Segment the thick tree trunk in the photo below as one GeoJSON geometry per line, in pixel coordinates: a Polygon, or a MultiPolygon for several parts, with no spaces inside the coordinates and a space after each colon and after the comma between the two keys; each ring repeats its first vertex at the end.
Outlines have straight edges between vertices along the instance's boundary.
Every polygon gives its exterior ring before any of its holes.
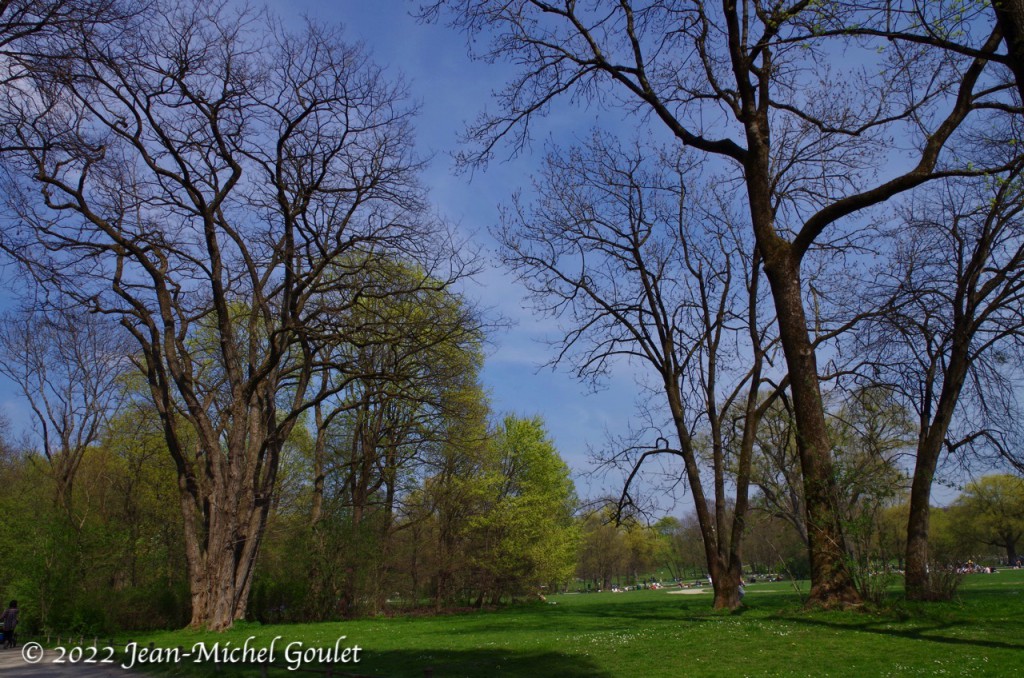
{"type": "Polygon", "coordinates": [[[808,604],[833,607],[859,603],[860,598],[847,564],[847,557],[835,490],[831,453],[831,443],[827,431],[815,353],[810,341],[802,298],[799,264],[791,261],[788,252],[775,252],[766,256],[766,270],[774,299],[781,340],[788,367],[797,433],[797,443],[803,479],[812,584],[808,604]]]}
{"type": "MultiPolygon", "coordinates": [[[[860,603],[860,598],[848,567],[833,475],[830,440],[828,435],[815,352],[810,339],[803,302],[800,270],[802,253],[795,251],[792,243],[781,237],[776,228],[771,184],[770,129],[767,106],[759,102],[753,88],[744,91],[743,102],[748,151],[744,164],[751,222],[773,298],[780,338],[787,366],[794,407],[798,451],[803,479],[808,545],[812,584],[808,604],[829,607],[860,603]]],[[[738,63],[734,54],[734,68],[744,76],[739,81],[749,83],[748,64],[738,63]]],[[[767,91],[758,90],[762,98],[767,97],[767,91]]]]}
{"type": "Polygon", "coordinates": [[[194,563],[193,557],[189,558],[189,577],[192,611],[190,623],[191,628],[221,631],[228,629],[239,616],[244,617],[246,601],[251,575],[250,563],[237,559],[231,548],[222,548],[201,554],[190,554],[190,556],[199,555],[200,563],[194,563]]]}
{"type": "MultiPolygon", "coordinates": [[[[188,566],[192,611],[189,627],[220,631],[229,629],[235,620],[244,619],[261,538],[266,525],[270,507],[268,494],[253,486],[253,479],[246,460],[255,458],[255,452],[261,448],[262,437],[252,430],[230,436],[227,450],[209,453],[216,461],[211,462],[209,468],[215,469],[201,489],[187,476],[179,475],[179,485],[184,521],[185,554],[188,566]]],[[[272,475],[276,472],[277,451],[273,450],[267,463],[274,466],[266,471],[272,475]]]]}
{"type": "Polygon", "coordinates": [[[741,599],[739,593],[739,588],[741,577],[740,565],[737,559],[731,566],[721,562],[716,563],[715,569],[712,573],[712,582],[714,594],[714,600],[713,605],[714,609],[737,609],[741,604],[741,599]]]}
{"type": "Polygon", "coordinates": [[[919,445],[911,492],[907,532],[905,580],[905,594],[908,599],[917,600],[928,598],[929,589],[929,536],[930,514],[930,493],[942,440],[938,439],[939,450],[931,450],[926,440],[919,445]]]}
{"type": "Polygon", "coordinates": [[[1009,61],[1009,66],[1014,76],[1022,101],[1024,101],[1024,0],[994,0],[992,4],[996,17],[997,24],[1004,37],[1009,61]]]}

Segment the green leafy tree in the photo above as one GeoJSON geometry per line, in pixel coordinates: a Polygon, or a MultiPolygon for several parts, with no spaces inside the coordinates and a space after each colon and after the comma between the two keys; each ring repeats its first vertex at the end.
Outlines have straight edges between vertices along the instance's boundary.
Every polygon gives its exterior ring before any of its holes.
{"type": "Polygon", "coordinates": [[[953,509],[953,518],[957,531],[970,536],[971,541],[1003,549],[1007,564],[1015,564],[1018,559],[1018,545],[1024,536],[1024,479],[1017,476],[1005,474],[993,474],[969,483],[955,503],[953,509]]]}
{"type": "Polygon", "coordinates": [[[571,578],[575,564],[578,534],[573,516],[576,506],[576,494],[569,470],[548,437],[541,419],[507,416],[490,436],[491,465],[486,476],[487,509],[471,524],[475,544],[473,563],[480,570],[479,599],[497,601],[503,596],[538,592],[544,586],[561,584],[571,578]]]}
{"type": "Polygon", "coordinates": [[[582,535],[576,574],[587,582],[593,582],[595,588],[606,590],[611,587],[613,578],[624,574],[628,569],[629,551],[622,529],[615,523],[614,514],[610,509],[589,514],[581,525],[582,535]]]}
{"type": "Polygon", "coordinates": [[[0,527],[0,543],[6,544],[10,554],[0,570],[6,597],[16,597],[23,603],[25,630],[61,633],[104,634],[123,629],[164,628],[186,624],[189,614],[187,580],[180,514],[175,501],[178,492],[176,474],[167,452],[158,417],[152,408],[128,406],[106,424],[96,442],[87,451],[77,469],[75,497],[76,523],[71,525],[61,504],[54,501],[55,480],[43,455],[30,451],[11,457],[0,471],[0,481],[5,489],[1,508],[9,515],[32,516],[32,520],[10,520],[0,527]]]}
{"type": "MultiPolygon", "coordinates": [[[[681,519],[669,516],[661,519],[654,524],[653,529],[659,538],[658,559],[661,565],[667,569],[673,579],[681,581],[687,579],[688,573],[703,570],[705,566],[701,533],[695,517],[691,514],[681,519]]],[[[744,545],[750,540],[746,538],[744,545]]]]}
{"type": "MultiPolygon", "coordinates": [[[[315,554],[312,596],[322,617],[338,606],[348,616],[363,607],[380,608],[387,587],[393,587],[384,573],[392,566],[390,552],[395,532],[409,528],[410,498],[423,499],[417,491],[442,457],[468,450],[463,440],[475,422],[485,421],[486,403],[478,384],[483,339],[481,321],[474,307],[416,266],[372,256],[368,262],[337,274],[353,278],[342,290],[323,299],[324,315],[337,329],[325,328],[318,358],[326,368],[318,373],[320,391],[326,395],[315,404],[310,519],[315,554]]],[[[482,430],[471,435],[484,439],[482,430]]]]}

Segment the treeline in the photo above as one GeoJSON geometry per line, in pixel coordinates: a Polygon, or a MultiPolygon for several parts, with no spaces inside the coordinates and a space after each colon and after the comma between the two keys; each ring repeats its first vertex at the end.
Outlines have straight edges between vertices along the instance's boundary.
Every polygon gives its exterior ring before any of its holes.
{"type": "MultiPolygon", "coordinates": [[[[708,574],[702,533],[695,514],[648,523],[610,503],[582,508],[565,465],[546,434],[542,420],[511,417],[490,424],[487,403],[474,378],[479,353],[451,348],[450,355],[461,355],[459,376],[437,385],[438,398],[404,402],[395,392],[367,399],[365,385],[349,384],[335,417],[304,421],[283,446],[281,469],[249,594],[246,618],[267,623],[337,619],[356,616],[497,605],[560,590],[607,590],[613,585],[705,579],[708,574]]],[[[9,423],[0,438],[0,510],[12,519],[0,522],[0,544],[8,554],[0,564],[3,595],[21,600],[27,629],[101,634],[123,628],[179,628],[191,618],[191,602],[176,474],[156,413],[130,394],[138,378],[126,370],[114,384],[128,391],[107,401],[116,405],[77,460],[74,475],[65,477],[66,454],[14,444],[9,423]]],[[[905,415],[877,391],[849,399],[836,409],[832,434],[845,495],[857,497],[842,508],[847,553],[857,577],[905,568],[908,478],[898,462],[912,432],[905,415]]],[[[810,575],[800,484],[785,480],[795,449],[788,415],[782,407],[764,417],[754,476],[756,489],[741,545],[747,575],[777,574],[801,579],[810,575]]],[[[1024,536],[1024,480],[1010,475],[990,475],[969,484],[950,508],[933,508],[933,563],[948,568],[966,563],[1016,564],[1018,543],[1024,536]]],[[[57,340],[62,328],[47,326],[33,335],[57,340]]]]}
{"type": "MultiPolygon", "coordinates": [[[[582,591],[608,590],[613,586],[659,583],[708,581],[703,541],[696,516],[691,512],[680,518],[667,516],[649,524],[631,517],[616,523],[611,509],[580,518],[582,533],[576,569],[576,580],[569,588],[582,591]]],[[[953,574],[964,570],[968,562],[991,567],[1021,567],[1020,545],[1024,537],[1024,480],[1015,475],[990,474],[968,483],[948,506],[932,506],[932,557],[937,570],[953,574]]],[[[852,566],[859,581],[880,574],[897,575],[905,569],[906,531],[910,503],[905,487],[895,494],[876,489],[864,492],[867,506],[851,515],[852,520],[846,523],[852,566]]],[[[774,511],[763,495],[755,498],[756,507],[749,516],[742,547],[745,558],[744,576],[780,576],[790,579],[807,579],[810,573],[806,542],[791,520],[774,511]]],[[[958,580],[951,576],[946,583],[955,589],[958,580]]]]}
{"type": "MultiPolygon", "coordinates": [[[[331,467],[319,495],[311,475],[315,456],[312,435],[295,435],[285,447],[282,477],[256,566],[247,618],[263,621],[313,621],[389,612],[498,604],[563,586],[573,575],[579,530],[575,517],[576,497],[568,470],[547,437],[541,420],[507,417],[491,427],[481,426],[463,446],[441,444],[400,468],[388,468],[381,459],[353,458],[350,447],[328,447],[331,467]],[[362,494],[357,469],[375,469],[371,491],[362,494]],[[386,474],[402,475],[400,486],[394,493],[387,490],[386,474]]],[[[119,414],[82,458],[72,496],[65,507],[54,500],[57,485],[45,456],[37,452],[18,453],[6,437],[0,471],[0,508],[9,519],[0,524],[0,542],[8,554],[0,565],[3,595],[20,600],[26,629],[103,634],[120,629],[178,628],[189,622],[191,607],[175,472],[151,410],[133,409],[119,414]]]]}

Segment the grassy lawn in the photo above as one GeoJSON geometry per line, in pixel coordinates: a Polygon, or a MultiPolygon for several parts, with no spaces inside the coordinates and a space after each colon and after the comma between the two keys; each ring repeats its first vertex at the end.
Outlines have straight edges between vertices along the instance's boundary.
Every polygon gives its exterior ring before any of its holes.
{"type": "MultiPolygon", "coordinates": [[[[265,626],[244,624],[225,634],[181,632],[138,635],[133,639],[166,647],[190,647],[197,642],[241,645],[248,636],[256,636],[256,644],[267,644],[277,635],[277,663],[283,663],[283,645],[300,640],[308,647],[333,647],[338,636],[348,636],[340,645],[359,644],[361,661],[347,670],[358,675],[421,677],[428,666],[436,677],[473,676],[577,677],[736,676],[902,676],[910,675],[1007,676],[1024,671],[1024,571],[1002,571],[997,574],[967,576],[956,602],[937,604],[907,605],[894,589],[891,602],[883,611],[805,612],[791,583],[749,585],[744,609],[731,614],[710,610],[710,594],[683,595],[660,591],[550,596],[548,602],[497,611],[432,617],[377,618],[341,623],[265,626]]],[[[182,676],[215,676],[212,665],[185,664],[162,672],[182,676]]],[[[250,666],[224,669],[222,676],[257,676],[260,672],[250,666]]],[[[280,670],[270,675],[311,675],[280,670]]]]}

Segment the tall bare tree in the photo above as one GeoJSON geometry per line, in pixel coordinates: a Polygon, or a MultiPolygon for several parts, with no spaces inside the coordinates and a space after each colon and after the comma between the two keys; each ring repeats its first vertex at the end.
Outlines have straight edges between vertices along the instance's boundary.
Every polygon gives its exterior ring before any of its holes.
{"type": "Polygon", "coordinates": [[[636,490],[631,486],[646,461],[657,455],[672,454],[682,460],[704,542],[706,564],[715,587],[715,607],[734,608],[740,604],[738,590],[742,568],[740,552],[757,422],[774,397],[763,398],[766,355],[770,361],[774,339],[768,332],[772,317],[762,318],[759,258],[747,259],[745,238],[719,211],[699,209],[685,175],[693,169],[680,155],[662,157],[641,145],[629,148],[598,134],[585,147],[550,153],[536,185],[539,200],[531,210],[521,206],[507,215],[500,237],[504,258],[533,295],[538,308],[566,321],[566,334],[558,340],[556,362],[567,361],[581,379],[597,379],[621,359],[633,361],[649,375],[659,411],[667,413],[664,438],[673,444],[652,447],[632,446],[605,461],[626,467],[627,478],[621,504],[629,503],[636,490]],[[727,469],[736,469],[734,498],[727,491],[727,469]],[[732,441],[727,412],[742,420],[732,441]]]}
{"type": "Polygon", "coordinates": [[[70,518],[74,520],[73,493],[75,477],[88,448],[98,441],[108,420],[125,400],[127,385],[124,377],[135,369],[131,361],[130,339],[119,325],[104,317],[64,309],[45,313],[27,308],[5,314],[0,323],[0,372],[12,380],[29,403],[40,438],[41,451],[49,465],[54,481],[56,502],[70,518]]]}
{"type": "Polygon", "coordinates": [[[32,61],[31,78],[4,105],[12,146],[22,150],[3,157],[10,205],[17,217],[5,230],[1,243],[44,285],[57,287],[91,309],[118,317],[137,341],[149,393],[161,419],[166,442],[177,469],[191,592],[191,626],[222,630],[244,616],[254,565],[275,488],[282,446],[302,414],[315,400],[311,377],[321,367],[316,334],[326,325],[316,300],[351,280],[334,269],[336,262],[372,262],[379,254],[414,262],[433,288],[444,287],[462,272],[449,235],[427,212],[411,148],[410,107],[404,103],[404,90],[332,30],[311,24],[293,34],[265,15],[228,3],[158,2],[119,23],[63,34],[64,47],[32,61]]]}
{"type": "Polygon", "coordinates": [[[872,363],[872,377],[892,384],[906,408],[916,414],[918,429],[906,548],[906,585],[909,598],[929,598],[929,518],[932,487],[943,451],[962,452],[985,445],[1010,453],[995,418],[1014,398],[1012,382],[1024,366],[1024,201],[1020,166],[1007,173],[976,179],[943,182],[904,210],[891,260],[877,272],[877,282],[864,291],[893,298],[855,337],[872,363]]]}
{"type": "Polygon", "coordinates": [[[847,568],[830,455],[831,448],[818,375],[818,361],[809,332],[801,267],[811,247],[837,240],[861,213],[938,176],[984,170],[960,165],[942,152],[977,109],[1005,107],[1009,85],[987,67],[1002,42],[1001,30],[990,26],[971,33],[971,55],[864,35],[853,37],[844,32],[867,18],[861,6],[845,3],[735,1],[703,2],[608,0],[580,4],[574,0],[436,0],[423,11],[428,18],[445,11],[453,24],[473,34],[481,59],[513,61],[521,70],[498,96],[498,112],[480,117],[467,136],[478,144],[465,158],[469,162],[487,160],[503,138],[518,152],[527,144],[532,126],[562,95],[636,112],[642,121],[656,123],[685,145],[719,161],[731,171],[748,212],[750,227],[770,285],[790,380],[808,518],[812,580],[810,603],[830,605],[856,601],[858,596],[847,568]]]}

